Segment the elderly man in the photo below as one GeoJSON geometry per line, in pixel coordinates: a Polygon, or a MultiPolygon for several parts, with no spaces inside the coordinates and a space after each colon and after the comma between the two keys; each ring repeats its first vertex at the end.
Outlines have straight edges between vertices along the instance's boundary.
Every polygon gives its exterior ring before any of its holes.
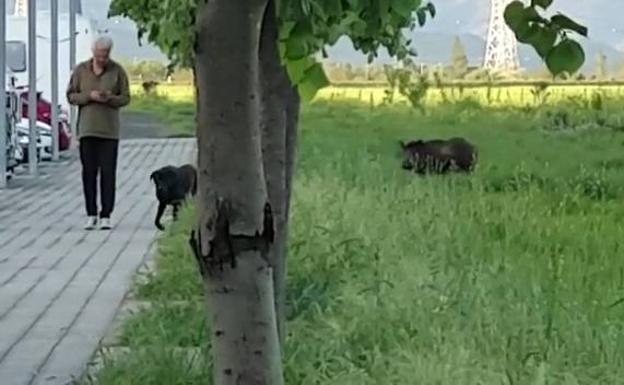
{"type": "Polygon", "coordinates": [[[116,174],[120,124],[119,109],[130,102],[129,82],[125,70],[117,63],[109,58],[114,43],[109,37],[101,36],[94,41],[92,48],[92,58],[77,65],[70,79],[66,94],[70,104],[78,106],[78,123],[80,157],[82,165],[82,178],[87,217],[85,229],[90,230],[95,228],[98,224],[97,189],[97,178],[99,173],[100,183],[101,209],[99,216],[100,229],[108,230],[112,228],[110,217],[115,204],[116,174]]]}

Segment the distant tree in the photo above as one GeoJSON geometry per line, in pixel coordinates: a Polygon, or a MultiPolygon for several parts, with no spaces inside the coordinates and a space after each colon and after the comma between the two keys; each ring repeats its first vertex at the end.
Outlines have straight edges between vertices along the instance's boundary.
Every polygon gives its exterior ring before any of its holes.
{"type": "Polygon", "coordinates": [[[339,63],[326,63],[323,67],[326,74],[328,78],[332,83],[346,80],[344,74],[345,72],[343,66],[339,63]]]}
{"type": "Polygon", "coordinates": [[[369,68],[368,73],[368,79],[366,80],[373,81],[381,81],[385,80],[385,77],[383,67],[378,65],[372,66],[372,64],[369,68]]]}
{"type": "Polygon", "coordinates": [[[489,73],[488,69],[484,68],[478,68],[468,72],[465,76],[464,79],[470,81],[480,81],[488,79],[488,75],[489,73]]]}
{"type": "Polygon", "coordinates": [[[534,70],[532,74],[532,79],[537,80],[552,80],[553,76],[549,69],[544,65],[543,65],[539,67],[541,68],[534,70]]]}
{"type": "Polygon", "coordinates": [[[191,70],[187,68],[177,68],[172,75],[172,80],[176,82],[185,83],[193,83],[193,74],[191,70]]]}
{"type": "Polygon", "coordinates": [[[452,67],[451,76],[456,79],[461,79],[467,74],[468,70],[468,60],[466,54],[465,49],[459,37],[456,37],[452,49],[452,67]]]}
{"type": "Polygon", "coordinates": [[[606,80],[609,76],[607,66],[607,58],[602,51],[597,55],[596,64],[596,76],[597,80],[606,80]]]}
{"type": "Polygon", "coordinates": [[[166,77],[167,69],[165,64],[156,61],[145,60],[134,63],[130,63],[125,65],[126,68],[129,75],[132,80],[153,81],[163,80],[166,77]]]}
{"type": "Polygon", "coordinates": [[[347,63],[344,68],[345,74],[344,73],[345,79],[351,81],[356,79],[357,74],[353,67],[350,63],[347,63]]]}
{"type": "Polygon", "coordinates": [[[620,62],[618,65],[616,75],[615,75],[618,80],[623,80],[624,78],[624,62],[620,62]]]}

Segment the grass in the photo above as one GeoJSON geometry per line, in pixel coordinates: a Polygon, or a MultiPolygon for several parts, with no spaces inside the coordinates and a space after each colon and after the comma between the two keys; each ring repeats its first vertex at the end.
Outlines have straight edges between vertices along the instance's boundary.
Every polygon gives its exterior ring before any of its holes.
{"type": "Polygon", "coordinates": [[[153,113],[157,115],[169,124],[173,134],[195,134],[195,106],[187,100],[181,99],[171,99],[166,96],[158,96],[160,95],[146,97],[137,91],[133,90],[133,97],[129,109],[134,111],[149,112],[153,113]]]}
{"type": "MultiPolygon", "coordinates": [[[[289,333],[284,358],[287,384],[402,384],[461,385],[536,384],[595,385],[620,384],[624,375],[624,245],[621,240],[624,222],[624,135],[619,125],[621,100],[607,99],[599,108],[579,107],[574,101],[536,109],[506,107],[485,109],[473,103],[460,102],[429,109],[426,116],[399,105],[372,108],[359,102],[321,101],[304,107],[299,161],[295,187],[288,275],[289,333]],[[419,178],[400,169],[398,140],[419,137],[447,137],[462,134],[480,147],[480,163],[475,175],[419,178]]],[[[200,278],[186,244],[193,213],[188,209],[160,241],[157,263],[158,273],[136,288],[137,296],[154,304],[125,323],[122,341],[134,350],[130,358],[111,360],[98,375],[102,385],[210,384],[210,367],[200,278]],[[196,347],[201,352],[197,366],[169,353],[171,347],[196,347]]],[[[194,110],[191,104],[158,98],[140,104],[167,117],[194,110]]]]}

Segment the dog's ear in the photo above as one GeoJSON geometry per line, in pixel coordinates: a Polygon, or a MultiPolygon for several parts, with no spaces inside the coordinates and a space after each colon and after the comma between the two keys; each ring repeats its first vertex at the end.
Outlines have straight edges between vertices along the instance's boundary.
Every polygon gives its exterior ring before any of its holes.
{"type": "Polygon", "coordinates": [[[156,182],[156,178],[158,174],[158,171],[155,171],[150,174],[150,180],[154,182],[154,183],[156,182]]]}
{"type": "Polygon", "coordinates": [[[406,145],[402,140],[399,140],[399,144],[403,150],[404,148],[405,150],[406,145]]]}

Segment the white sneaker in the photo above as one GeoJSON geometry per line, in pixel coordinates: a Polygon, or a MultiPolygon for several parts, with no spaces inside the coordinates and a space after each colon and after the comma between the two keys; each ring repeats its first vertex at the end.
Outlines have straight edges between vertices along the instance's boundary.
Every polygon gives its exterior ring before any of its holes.
{"type": "Polygon", "coordinates": [[[97,225],[97,217],[95,216],[92,216],[88,217],[87,221],[85,224],[84,229],[87,230],[94,230],[97,225]]]}
{"type": "Polygon", "coordinates": [[[100,221],[100,229],[103,230],[108,230],[112,229],[112,226],[110,218],[101,218],[100,221]]]}

